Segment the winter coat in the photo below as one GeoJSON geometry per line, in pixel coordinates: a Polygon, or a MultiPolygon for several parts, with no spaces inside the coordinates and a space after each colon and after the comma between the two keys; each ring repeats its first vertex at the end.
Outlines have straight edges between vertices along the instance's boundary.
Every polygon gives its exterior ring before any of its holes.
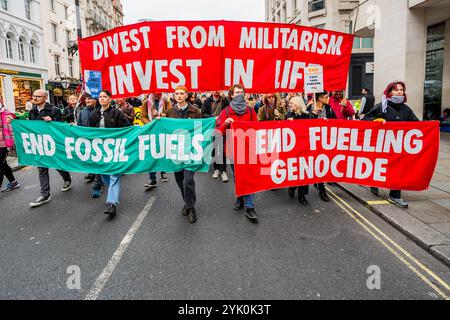
{"type": "Polygon", "coordinates": [[[201,110],[191,104],[188,103],[188,108],[183,111],[181,110],[176,106],[170,109],[167,113],[167,118],[186,119],[197,119],[202,118],[201,110]]]}
{"type": "Polygon", "coordinates": [[[382,113],[382,104],[380,103],[376,105],[372,111],[365,115],[363,120],[368,121],[372,121],[378,118],[386,119],[384,120],[389,121],[420,121],[410,108],[410,107],[403,103],[401,104],[395,104],[389,100],[387,108],[386,113],[382,113]]]}
{"type": "Polygon", "coordinates": [[[355,112],[351,104],[347,99],[347,103],[345,107],[340,104],[342,102],[342,98],[338,100],[331,96],[330,101],[330,105],[333,110],[335,114],[337,119],[345,120],[346,119],[354,116],[355,112]]]}
{"type": "Polygon", "coordinates": [[[43,120],[44,117],[48,116],[53,120],[51,121],[56,121],[61,122],[62,120],[62,114],[60,109],[48,103],[46,103],[44,107],[40,112],[35,104],[33,106],[29,113],[29,120],[43,120]]]}
{"type": "Polygon", "coordinates": [[[214,101],[213,96],[210,96],[209,98],[205,100],[201,109],[203,118],[209,118],[217,116],[227,107],[228,107],[230,103],[228,99],[220,97],[219,99],[222,103],[220,110],[213,110],[212,106],[214,105],[214,101]]]}
{"type": "MultiPolygon", "coordinates": [[[[107,110],[105,110],[103,114],[104,118],[105,128],[119,128],[131,126],[131,124],[126,117],[121,111],[110,106],[107,110]]],[[[91,111],[90,119],[90,123],[89,127],[99,127],[101,120],[101,107],[92,112],[91,111]]]]}

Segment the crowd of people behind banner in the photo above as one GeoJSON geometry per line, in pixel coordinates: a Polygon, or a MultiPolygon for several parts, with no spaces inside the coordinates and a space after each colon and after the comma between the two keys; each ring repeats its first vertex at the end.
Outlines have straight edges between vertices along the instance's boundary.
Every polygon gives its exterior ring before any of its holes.
{"type": "MultiPolygon", "coordinates": [[[[133,125],[135,118],[135,108],[140,108],[140,119],[144,125],[163,117],[189,119],[216,117],[216,129],[224,135],[233,122],[246,121],[272,121],[279,120],[298,121],[306,119],[338,119],[376,121],[420,121],[407,105],[406,83],[397,81],[389,84],[384,92],[381,103],[375,104],[375,96],[367,89],[362,89],[363,97],[355,107],[344,97],[344,93],[340,91],[330,93],[324,92],[308,95],[302,93],[288,94],[273,93],[260,95],[248,94],[242,85],[233,85],[228,92],[218,91],[197,94],[190,92],[183,86],[176,87],[173,94],[156,93],[137,98],[112,100],[110,92],[103,90],[97,99],[89,94],[70,96],[63,111],[47,102],[49,94],[43,90],[38,90],[33,93],[32,108],[29,114],[29,120],[60,121],[79,126],[101,128],[121,128],[133,125]]],[[[0,110],[0,186],[2,185],[4,176],[10,181],[1,192],[12,191],[20,187],[6,161],[10,150],[15,146],[10,122],[15,117],[2,106],[0,110]]],[[[89,183],[93,183],[92,198],[101,198],[104,187],[108,188],[105,213],[112,217],[116,214],[121,188],[121,175],[112,176],[87,173],[85,180],[89,183]]],[[[195,223],[197,219],[196,209],[195,172],[184,170],[173,174],[184,202],[182,214],[188,217],[189,223],[195,223]]],[[[38,168],[40,185],[40,195],[34,202],[30,203],[30,207],[38,207],[50,201],[49,168],[38,168]]],[[[258,217],[255,210],[254,195],[236,198],[233,209],[237,211],[245,209],[245,215],[251,222],[258,222],[258,217]]],[[[214,157],[212,178],[221,180],[225,183],[229,181],[226,154],[223,150],[221,157],[214,157]]],[[[308,206],[309,186],[300,186],[288,189],[289,197],[294,198],[296,194],[301,205],[308,206]]],[[[408,207],[408,203],[401,198],[401,191],[391,190],[388,201],[402,208],[408,207]]],[[[72,180],[70,173],[58,170],[63,179],[62,192],[71,190],[72,180]]],[[[157,172],[150,172],[148,182],[144,186],[148,191],[157,187],[157,172]]],[[[330,202],[324,183],[314,185],[319,191],[320,200],[330,202]]],[[[160,172],[161,182],[168,182],[168,177],[165,172],[160,172]]],[[[372,192],[378,196],[378,188],[371,188],[372,192]]],[[[234,167],[231,163],[230,167],[234,172],[234,167]]]]}

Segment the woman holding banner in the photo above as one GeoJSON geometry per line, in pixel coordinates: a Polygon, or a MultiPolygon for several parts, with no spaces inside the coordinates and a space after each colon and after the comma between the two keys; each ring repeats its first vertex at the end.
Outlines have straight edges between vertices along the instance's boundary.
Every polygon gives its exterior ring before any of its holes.
{"type": "Polygon", "coordinates": [[[19,183],[15,179],[12,170],[8,165],[6,160],[8,156],[10,148],[14,147],[14,139],[12,130],[11,121],[15,117],[13,113],[6,111],[3,105],[0,105],[0,186],[1,188],[3,181],[5,175],[9,181],[9,182],[2,192],[6,192],[14,190],[20,187],[19,183]]]}
{"type": "MultiPolygon", "coordinates": [[[[330,97],[328,92],[324,92],[315,94],[315,103],[311,104],[308,110],[310,113],[312,119],[336,119],[337,117],[333,110],[329,104],[330,97]]],[[[325,202],[329,202],[330,200],[327,194],[324,183],[320,183],[314,185],[319,191],[319,196],[321,200],[325,202]]]]}
{"type": "MultiPolygon", "coordinates": [[[[311,119],[312,117],[306,110],[307,108],[302,97],[300,96],[295,96],[290,99],[289,104],[289,112],[285,115],[285,119],[290,121],[299,120],[311,119]]],[[[306,199],[306,196],[309,192],[309,187],[307,184],[306,186],[292,187],[288,189],[289,196],[294,199],[296,190],[298,190],[298,199],[301,205],[306,206],[310,205],[306,199]]]]}
{"type": "MultiPolygon", "coordinates": [[[[367,113],[363,120],[368,121],[377,121],[385,123],[387,121],[420,121],[409,106],[405,104],[407,102],[406,87],[405,83],[400,81],[394,81],[388,85],[384,92],[382,102],[374,107],[371,112],[367,113]]],[[[388,199],[389,202],[402,208],[408,208],[408,203],[401,198],[401,191],[397,190],[391,190],[388,199]]],[[[378,188],[371,188],[372,193],[378,196],[379,192],[378,188]]]]}
{"type": "MultiPolygon", "coordinates": [[[[109,91],[104,90],[100,92],[99,99],[99,103],[101,107],[98,111],[91,114],[91,119],[92,127],[107,128],[119,128],[131,126],[130,122],[120,110],[116,109],[111,106],[111,95],[109,91]]],[[[116,209],[119,204],[120,188],[120,183],[121,175],[101,175],[103,182],[108,186],[107,207],[104,212],[104,213],[114,217],[116,213],[116,209]]]]}

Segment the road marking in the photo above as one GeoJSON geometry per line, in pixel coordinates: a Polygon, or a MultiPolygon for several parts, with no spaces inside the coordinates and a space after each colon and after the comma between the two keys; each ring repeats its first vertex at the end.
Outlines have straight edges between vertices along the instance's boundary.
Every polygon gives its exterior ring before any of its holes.
{"type": "Polygon", "coordinates": [[[155,197],[151,197],[141,213],[139,215],[119,245],[117,249],[100,275],[86,296],[84,300],[96,300],[111,276],[115,268],[121,259],[130,243],[153,205],[156,199],[155,197]]]}
{"type": "Polygon", "coordinates": [[[390,246],[373,232],[375,231],[384,238],[420,268],[435,280],[450,293],[450,286],[443,280],[419,261],[403,248],[374,225],[361,214],[352,207],[344,200],[327,187],[332,196],[332,200],[348,214],[353,219],[357,222],[381,243],[420,278],[446,300],[450,300],[448,296],[427,278],[415,268],[390,246]],[[354,212],[354,215],[341,205],[341,203],[354,212]],[[367,226],[368,225],[374,229],[373,231],[367,226]],[[358,218],[354,216],[355,214],[359,217],[358,218]],[[335,199],[339,199],[340,203],[335,199]]]}
{"type": "Polygon", "coordinates": [[[386,205],[391,204],[388,201],[384,200],[378,200],[374,201],[368,201],[366,202],[370,205],[386,205]]]}

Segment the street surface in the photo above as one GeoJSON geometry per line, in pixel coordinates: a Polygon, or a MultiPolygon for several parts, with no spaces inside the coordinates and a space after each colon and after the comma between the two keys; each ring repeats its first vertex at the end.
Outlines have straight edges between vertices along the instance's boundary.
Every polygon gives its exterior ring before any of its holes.
{"type": "Polygon", "coordinates": [[[105,197],[95,200],[90,197],[91,187],[83,181],[84,174],[73,174],[73,189],[67,193],[61,193],[62,180],[55,170],[51,170],[52,201],[41,208],[31,209],[27,205],[40,194],[37,168],[26,168],[14,174],[23,188],[0,196],[0,299],[277,299],[444,299],[450,297],[450,273],[447,267],[353,199],[336,186],[329,186],[331,202],[326,204],[319,199],[317,190],[311,188],[309,198],[310,206],[306,208],[289,198],[286,190],[270,191],[256,195],[256,210],[261,220],[255,225],[246,219],[243,212],[233,212],[233,182],[226,184],[211,178],[211,174],[196,174],[198,223],[191,225],[181,213],[182,202],[173,174],[169,174],[169,183],[159,183],[158,189],[146,193],[143,187],[148,175],[125,176],[122,182],[121,203],[116,217],[112,220],[103,214],[105,197]],[[80,288],[69,289],[67,283],[73,274],[74,266],[81,272],[80,288]],[[375,284],[374,271],[380,270],[379,289],[368,286],[375,284]]]}

